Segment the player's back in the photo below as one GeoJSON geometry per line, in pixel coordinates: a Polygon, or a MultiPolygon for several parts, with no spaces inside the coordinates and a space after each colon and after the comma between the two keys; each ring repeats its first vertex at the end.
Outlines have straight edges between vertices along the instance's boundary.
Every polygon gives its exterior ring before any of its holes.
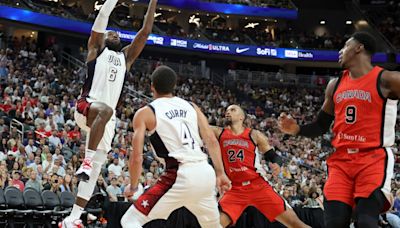
{"type": "Polygon", "coordinates": [[[222,156],[226,173],[231,180],[233,184],[242,184],[248,181],[253,180],[262,176],[265,172],[261,167],[259,155],[258,150],[256,146],[251,137],[252,130],[250,128],[246,128],[240,135],[236,135],[228,128],[224,128],[220,136],[219,140],[222,156]]]}
{"type": "Polygon", "coordinates": [[[383,69],[379,67],[375,67],[370,72],[358,79],[351,79],[349,71],[345,71],[339,81],[333,98],[335,106],[335,120],[333,130],[334,134],[334,138],[332,143],[336,149],[344,148],[349,149],[369,149],[383,147],[389,147],[393,145],[395,137],[395,128],[398,101],[388,99],[384,98],[380,90],[380,79],[383,69]]]}
{"type": "Polygon", "coordinates": [[[110,50],[106,47],[105,47],[95,60],[91,61],[87,63],[87,75],[82,91],[81,97],[89,98],[94,101],[102,102],[115,109],[121,95],[126,74],[126,61],[125,56],[123,52],[117,52],[110,50]]]}
{"type": "Polygon", "coordinates": [[[155,132],[150,132],[150,141],[157,155],[162,158],[173,158],[181,163],[203,161],[207,161],[207,155],[203,152],[201,148],[203,144],[199,132],[197,113],[193,106],[187,101],[177,97],[173,97],[171,98],[159,98],[152,102],[149,106],[154,111],[156,119],[156,125],[155,132]]]}

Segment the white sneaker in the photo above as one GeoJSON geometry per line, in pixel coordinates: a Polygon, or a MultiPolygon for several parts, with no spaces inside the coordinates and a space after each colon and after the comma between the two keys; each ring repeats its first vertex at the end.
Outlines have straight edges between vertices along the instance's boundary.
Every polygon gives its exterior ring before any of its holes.
{"type": "Polygon", "coordinates": [[[91,221],[93,221],[97,220],[97,217],[94,215],[90,213],[87,214],[87,219],[91,221]]]}
{"type": "Polygon", "coordinates": [[[58,224],[58,228],[84,228],[82,221],[82,220],[79,219],[71,221],[68,220],[68,217],[63,220],[63,221],[58,224]]]}
{"type": "Polygon", "coordinates": [[[85,158],[83,161],[82,165],[80,167],[77,171],[75,175],[77,176],[78,180],[88,181],[91,173],[92,171],[92,160],[88,158],[85,158]]]}

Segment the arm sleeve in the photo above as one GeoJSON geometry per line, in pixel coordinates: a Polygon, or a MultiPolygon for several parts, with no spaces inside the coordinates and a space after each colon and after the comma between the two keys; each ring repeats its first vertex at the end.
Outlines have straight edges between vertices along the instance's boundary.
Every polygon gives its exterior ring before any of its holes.
{"type": "Polygon", "coordinates": [[[92,30],[93,31],[99,33],[105,33],[108,24],[109,16],[110,16],[118,1],[119,0],[107,0],[101,8],[97,17],[93,25],[92,30]]]}
{"type": "Polygon", "coordinates": [[[329,129],[335,117],[331,115],[322,110],[321,110],[318,115],[316,121],[310,124],[300,126],[300,131],[298,135],[304,136],[312,138],[317,137],[327,132],[329,129]]]}

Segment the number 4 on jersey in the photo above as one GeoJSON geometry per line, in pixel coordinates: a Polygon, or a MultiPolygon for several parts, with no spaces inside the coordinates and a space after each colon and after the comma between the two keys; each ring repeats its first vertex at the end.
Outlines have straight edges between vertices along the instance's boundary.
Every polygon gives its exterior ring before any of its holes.
{"type": "Polygon", "coordinates": [[[191,146],[192,149],[194,149],[194,146],[195,142],[190,132],[189,127],[185,124],[187,123],[182,123],[181,128],[181,140],[183,145],[186,146],[191,146]]]}

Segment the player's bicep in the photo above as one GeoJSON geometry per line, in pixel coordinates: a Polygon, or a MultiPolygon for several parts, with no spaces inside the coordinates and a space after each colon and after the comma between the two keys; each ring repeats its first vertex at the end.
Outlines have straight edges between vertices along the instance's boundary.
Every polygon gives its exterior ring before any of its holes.
{"type": "Polygon", "coordinates": [[[388,72],[384,74],[384,79],[386,82],[387,86],[389,89],[389,91],[388,98],[396,100],[396,99],[400,99],[400,73],[398,72],[388,72]]]}
{"type": "Polygon", "coordinates": [[[218,138],[222,132],[222,128],[215,126],[210,126],[212,131],[213,131],[214,135],[218,138]]]}
{"type": "Polygon", "coordinates": [[[334,115],[334,106],[333,97],[334,91],[338,82],[338,79],[332,79],[328,84],[325,93],[325,97],[324,102],[321,109],[325,112],[331,115],[334,115]]]}

